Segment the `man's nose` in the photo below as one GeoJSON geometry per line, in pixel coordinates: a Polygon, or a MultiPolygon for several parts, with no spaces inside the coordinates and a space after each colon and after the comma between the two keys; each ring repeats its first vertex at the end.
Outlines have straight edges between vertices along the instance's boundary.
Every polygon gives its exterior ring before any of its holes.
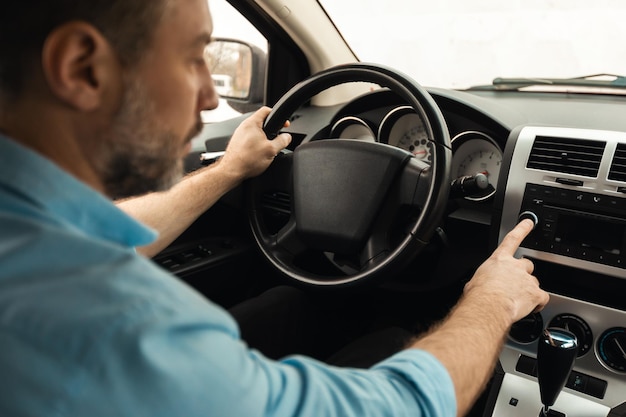
{"type": "Polygon", "coordinates": [[[200,91],[199,104],[200,110],[212,110],[218,107],[219,101],[219,96],[215,88],[215,84],[208,67],[203,75],[202,84],[200,91]]]}

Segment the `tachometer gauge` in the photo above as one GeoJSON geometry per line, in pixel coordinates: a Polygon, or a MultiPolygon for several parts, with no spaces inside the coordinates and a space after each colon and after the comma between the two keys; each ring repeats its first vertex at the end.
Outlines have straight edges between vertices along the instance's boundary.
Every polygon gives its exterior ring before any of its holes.
{"type": "Polygon", "coordinates": [[[479,173],[486,175],[490,185],[484,190],[478,194],[465,197],[466,199],[478,201],[484,200],[490,197],[495,193],[502,161],[502,151],[495,141],[490,137],[484,133],[473,131],[468,131],[455,136],[452,140],[453,157],[452,160],[452,174],[453,178],[458,178],[464,176],[473,176],[479,173]]]}
{"type": "Polygon", "coordinates": [[[369,141],[375,141],[375,135],[373,131],[365,121],[359,118],[352,116],[346,116],[336,122],[331,129],[331,137],[345,139],[353,139],[369,141]]]}
{"type": "Polygon", "coordinates": [[[378,140],[411,152],[415,157],[430,163],[432,162],[432,143],[427,126],[420,115],[410,106],[402,106],[394,109],[387,114],[381,123],[378,135],[378,140]]]}

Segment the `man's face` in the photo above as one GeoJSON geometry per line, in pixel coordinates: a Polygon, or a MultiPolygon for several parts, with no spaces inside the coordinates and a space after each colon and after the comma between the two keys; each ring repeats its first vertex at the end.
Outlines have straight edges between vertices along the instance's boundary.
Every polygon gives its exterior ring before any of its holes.
{"type": "Polygon", "coordinates": [[[162,21],[155,30],[153,42],[141,61],[126,77],[122,102],[110,129],[105,132],[102,139],[101,162],[99,166],[107,193],[112,199],[166,189],[179,180],[183,172],[182,163],[184,156],[188,153],[191,139],[198,134],[202,126],[200,111],[217,107],[218,99],[210,73],[204,59],[204,50],[212,31],[212,23],[206,0],[178,0],[170,1],[162,21]]]}

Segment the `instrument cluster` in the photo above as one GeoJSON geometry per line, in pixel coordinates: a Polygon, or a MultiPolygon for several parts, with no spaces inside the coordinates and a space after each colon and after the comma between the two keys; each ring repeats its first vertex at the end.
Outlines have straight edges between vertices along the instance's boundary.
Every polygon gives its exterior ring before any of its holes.
{"type": "MultiPolygon", "coordinates": [[[[409,106],[403,105],[394,107],[383,115],[378,123],[367,119],[351,115],[342,117],[334,123],[331,129],[331,137],[335,138],[374,141],[385,143],[408,151],[415,157],[428,163],[432,163],[433,151],[432,133],[428,124],[424,121],[424,116],[409,106]]],[[[487,179],[489,185],[474,194],[464,197],[469,200],[480,201],[491,198],[495,193],[502,160],[502,151],[496,140],[483,132],[475,131],[465,131],[452,138],[453,157],[452,162],[452,178],[473,177],[482,173],[487,179]]]]}

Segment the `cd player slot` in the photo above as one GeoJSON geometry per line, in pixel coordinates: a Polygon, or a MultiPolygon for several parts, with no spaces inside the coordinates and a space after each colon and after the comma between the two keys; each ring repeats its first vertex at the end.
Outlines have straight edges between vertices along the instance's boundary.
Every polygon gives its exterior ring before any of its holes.
{"type": "Polygon", "coordinates": [[[593,213],[581,211],[580,210],[556,205],[545,204],[543,207],[549,210],[553,210],[556,212],[560,212],[568,215],[575,216],[583,218],[596,219],[603,222],[613,223],[617,223],[626,224],[626,219],[622,218],[615,217],[610,215],[599,213],[593,213]]]}

